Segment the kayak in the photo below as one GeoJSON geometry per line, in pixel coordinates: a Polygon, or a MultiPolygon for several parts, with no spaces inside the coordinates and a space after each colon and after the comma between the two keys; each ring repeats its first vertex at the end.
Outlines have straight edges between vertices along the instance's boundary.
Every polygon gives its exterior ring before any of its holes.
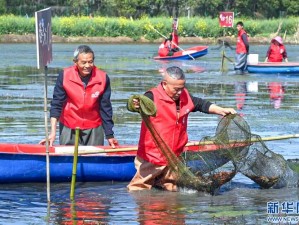
{"type": "Polygon", "coordinates": [[[163,57],[157,56],[154,57],[155,60],[192,60],[205,55],[208,53],[208,46],[196,46],[180,51],[176,52],[171,56],[167,56],[163,57]]]}
{"type": "MultiPolygon", "coordinates": [[[[131,180],[135,173],[134,159],[137,151],[137,146],[120,146],[116,149],[113,149],[109,146],[79,146],[78,150],[79,154],[77,164],[76,180],[79,182],[125,181],[131,180]]],[[[37,182],[46,182],[47,160],[46,147],[43,145],[31,144],[0,143],[0,183],[14,183],[37,182]]],[[[54,146],[49,148],[49,160],[50,182],[67,182],[71,181],[72,174],[74,146],[54,146]]],[[[223,150],[213,144],[203,145],[199,145],[194,142],[190,142],[185,146],[185,151],[198,151],[203,153],[207,158],[213,156],[213,159],[220,159],[218,164],[213,161],[213,168],[221,166],[230,160],[223,156],[223,150]]],[[[202,169],[206,172],[209,172],[210,167],[207,167],[207,162],[198,160],[190,162],[190,166],[194,165],[198,169],[202,169]]]]}
{"type": "Polygon", "coordinates": [[[285,74],[299,74],[299,62],[258,62],[260,63],[253,64],[249,64],[247,65],[247,69],[249,73],[257,73],[272,74],[276,73],[285,74]]]}

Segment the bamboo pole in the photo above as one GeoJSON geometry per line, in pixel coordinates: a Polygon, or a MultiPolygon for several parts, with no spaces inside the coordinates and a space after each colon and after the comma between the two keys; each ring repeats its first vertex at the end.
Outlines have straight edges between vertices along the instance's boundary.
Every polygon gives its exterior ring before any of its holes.
{"type": "MultiPolygon", "coordinates": [[[[275,136],[265,137],[261,137],[260,139],[256,138],[251,139],[250,142],[257,142],[261,140],[264,141],[271,141],[287,139],[295,138],[299,138],[299,134],[292,134],[288,135],[275,136]]],[[[215,144],[211,141],[201,141],[199,142],[195,142],[187,143],[186,147],[187,146],[204,145],[213,144],[215,144]]],[[[234,143],[237,141],[232,141],[230,142],[234,143]]]]}
{"type": "Polygon", "coordinates": [[[78,157],[78,152],[79,140],[79,136],[80,128],[77,127],[75,130],[75,140],[74,153],[73,162],[72,177],[71,184],[70,199],[73,200],[74,200],[74,195],[76,180],[77,165],[78,157]]]}
{"type": "Polygon", "coordinates": [[[72,221],[72,225],[77,225],[78,223],[77,214],[76,207],[76,203],[73,199],[71,202],[71,209],[72,221]]]}
{"type": "MultiPolygon", "coordinates": [[[[138,147],[136,146],[124,148],[105,149],[91,150],[84,150],[84,145],[82,151],[77,153],[79,155],[97,154],[102,153],[111,153],[124,152],[137,151],[138,149],[138,147]]],[[[271,141],[287,139],[295,138],[299,138],[299,134],[291,134],[289,135],[274,136],[266,137],[261,137],[261,139],[257,139],[255,138],[251,139],[251,142],[257,142],[261,140],[264,141],[271,141]]],[[[198,141],[196,142],[189,142],[185,145],[186,147],[191,146],[206,145],[210,145],[215,143],[212,141],[198,141]]],[[[60,154],[73,154],[70,152],[60,152],[60,154]]],[[[231,141],[231,143],[235,143],[237,141],[231,141]]]]}

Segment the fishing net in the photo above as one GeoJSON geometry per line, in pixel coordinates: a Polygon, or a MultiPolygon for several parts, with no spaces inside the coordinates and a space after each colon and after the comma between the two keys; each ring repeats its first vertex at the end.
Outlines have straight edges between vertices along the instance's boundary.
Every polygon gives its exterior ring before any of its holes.
{"type": "Polygon", "coordinates": [[[150,117],[153,112],[152,116],[155,116],[156,108],[152,100],[143,95],[134,95],[129,98],[128,104],[128,110],[134,112],[139,112],[141,116],[147,127],[151,133],[154,141],[156,145],[161,151],[167,160],[169,166],[176,174],[178,178],[178,186],[196,189],[203,191],[211,192],[210,188],[211,186],[210,181],[205,179],[202,177],[195,176],[173,152],[170,148],[164,141],[149,120],[149,115],[150,117]],[[133,102],[133,99],[138,99],[140,103],[140,109],[135,109],[133,102]]]}
{"type": "Polygon", "coordinates": [[[257,183],[263,188],[276,188],[298,186],[298,173],[293,170],[282,156],[271,151],[267,147],[259,136],[251,133],[249,126],[241,116],[237,115],[229,115],[222,118],[216,129],[215,136],[203,138],[200,142],[195,144],[199,146],[197,150],[188,150],[183,153],[181,157],[177,157],[170,148],[164,141],[149,120],[149,116],[155,116],[156,112],[156,108],[154,104],[150,99],[143,95],[135,95],[130,97],[128,104],[128,110],[135,112],[139,112],[142,118],[150,132],[157,147],[167,159],[168,165],[177,175],[177,184],[179,187],[198,190],[214,194],[216,190],[229,181],[239,172],[243,174],[257,183]],[[140,103],[140,108],[136,109],[133,103],[133,99],[138,99],[140,103]]]}
{"type": "Polygon", "coordinates": [[[291,168],[290,164],[283,156],[272,151],[267,147],[260,136],[256,135],[252,135],[252,144],[248,152],[244,158],[238,161],[239,172],[240,172],[257,183],[263,188],[273,188],[294,187],[298,187],[298,181],[299,177],[297,172],[291,168]]]}

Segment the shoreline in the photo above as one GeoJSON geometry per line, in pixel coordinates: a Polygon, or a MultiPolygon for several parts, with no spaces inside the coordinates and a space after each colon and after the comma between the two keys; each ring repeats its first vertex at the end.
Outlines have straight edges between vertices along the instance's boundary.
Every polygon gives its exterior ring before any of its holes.
{"type": "MultiPolygon", "coordinates": [[[[54,35],[52,37],[52,43],[88,43],[111,44],[143,44],[160,43],[165,39],[161,38],[156,40],[151,41],[144,38],[140,38],[139,40],[135,40],[131,38],[127,37],[62,37],[54,35]]],[[[235,44],[237,38],[233,36],[228,36],[226,37],[213,38],[191,37],[180,37],[179,41],[182,44],[217,44],[218,40],[224,40],[231,44],[235,44]]],[[[36,43],[36,38],[35,34],[20,35],[14,34],[9,34],[5,35],[0,35],[0,43],[36,43]]],[[[249,37],[249,43],[254,44],[269,44],[272,38],[268,37],[249,37]]],[[[286,44],[299,44],[297,40],[288,40],[283,43],[286,44]]]]}

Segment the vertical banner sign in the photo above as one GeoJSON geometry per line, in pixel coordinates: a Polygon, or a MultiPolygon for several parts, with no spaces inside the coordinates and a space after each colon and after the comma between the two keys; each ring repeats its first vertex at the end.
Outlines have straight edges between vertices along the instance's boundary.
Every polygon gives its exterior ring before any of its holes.
{"type": "Polygon", "coordinates": [[[233,27],[234,19],[234,12],[220,12],[219,19],[220,28],[221,27],[233,27]]]}
{"type": "Polygon", "coordinates": [[[52,42],[51,21],[51,8],[47,8],[36,12],[35,11],[36,33],[37,56],[37,68],[39,69],[48,65],[52,60],[52,42]]]}

